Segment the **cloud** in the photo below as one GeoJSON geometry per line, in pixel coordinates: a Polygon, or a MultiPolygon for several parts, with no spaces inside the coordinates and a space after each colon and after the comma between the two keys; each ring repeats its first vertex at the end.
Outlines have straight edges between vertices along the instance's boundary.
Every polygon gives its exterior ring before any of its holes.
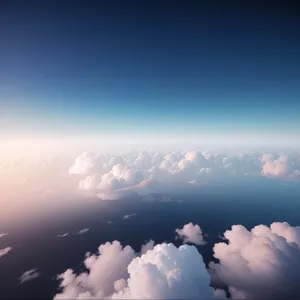
{"type": "Polygon", "coordinates": [[[41,273],[37,271],[37,268],[36,268],[34,269],[33,269],[26,271],[21,275],[19,279],[21,284],[25,283],[26,282],[34,279],[40,276],[41,273]]]}
{"type": "Polygon", "coordinates": [[[233,299],[294,299],[299,297],[299,288],[298,286],[300,277],[299,273],[300,265],[300,227],[294,227],[285,222],[281,223],[272,223],[270,227],[263,225],[259,225],[255,227],[250,231],[241,225],[235,225],[223,234],[229,243],[218,243],[213,247],[214,256],[220,263],[210,262],[210,272],[214,283],[228,286],[233,299]]]}
{"type": "Polygon", "coordinates": [[[153,240],[149,240],[146,244],[142,245],[140,253],[142,255],[147,253],[149,251],[147,250],[152,250],[154,248],[155,242],[153,240]]]}
{"type": "Polygon", "coordinates": [[[85,228],[85,229],[80,230],[79,229],[78,234],[83,234],[88,232],[89,230],[89,228],[85,228]]]}
{"type": "Polygon", "coordinates": [[[57,237],[61,238],[66,237],[70,234],[68,233],[65,233],[57,235],[57,237]]]}
{"type": "Polygon", "coordinates": [[[172,244],[159,244],[145,254],[132,260],[128,267],[129,278],[127,280],[127,287],[111,296],[114,299],[214,299],[213,289],[209,286],[210,279],[201,256],[194,246],[183,245],[177,248],[172,244]]]}
{"type": "MultiPolygon", "coordinates": [[[[244,175],[277,177],[286,180],[300,180],[300,158],[299,153],[284,152],[280,153],[243,152],[215,151],[201,151],[175,152],[159,151],[154,152],[144,151],[129,151],[121,153],[92,153],[84,152],[76,157],[70,155],[46,157],[6,160],[1,161],[0,176],[0,189],[3,194],[8,195],[7,199],[19,196],[21,189],[23,199],[35,198],[39,199],[49,197],[50,193],[62,194],[68,196],[76,194],[107,200],[119,199],[133,194],[146,195],[153,193],[168,194],[182,191],[191,192],[205,185],[214,185],[214,183],[230,176],[234,179],[241,180],[244,175]]],[[[7,202],[6,208],[12,205],[7,202]]]]}
{"type": "Polygon", "coordinates": [[[77,276],[74,274],[73,270],[69,269],[58,277],[61,281],[61,286],[63,289],[62,293],[55,296],[55,299],[76,299],[84,294],[88,295],[90,298],[97,297],[102,298],[112,294],[115,292],[114,283],[119,280],[128,277],[127,267],[135,256],[134,250],[131,247],[127,246],[123,248],[119,241],[115,241],[111,243],[108,242],[99,246],[97,254],[93,254],[87,253],[84,263],[88,273],[84,272],[77,276]]]}
{"type": "Polygon", "coordinates": [[[9,234],[7,233],[0,233],[0,238],[4,237],[5,236],[9,234]]]}
{"type": "Polygon", "coordinates": [[[124,220],[126,220],[135,216],[136,216],[136,213],[132,214],[125,215],[121,218],[124,220]]]}
{"type": "Polygon", "coordinates": [[[300,179],[300,164],[299,157],[295,156],[282,155],[276,157],[278,158],[274,159],[274,155],[268,154],[266,154],[261,157],[261,161],[263,162],[261,173],[262,175],[267,176],[285,178],[296,179],[300,179]]]}
{"type": "Polygon", "coordinates": [[[87,174],[86,178],[80,179],[79,184],[79,190],[90,193],[95,196],[101,199],[110,200],[118,199],[136,193],[143,195],[154,193],[160,193],[165,194],[182,190],[200,188],[208,182],[213,183],[213,180],[227,176],[264,175],[261,171],[263,163],[272,156],[248,153],[230,154],[220,154],[196,151],[182,152],[174,152],[164,153],[160,152],[150,153],[143,151],[138,153],[130,152],[114,156],[108,154],[105,156],[84,153],[76,158],[72,167],[72,174],[87,174]]]}
{"type": "Polygon", "coordinates": [[[84,153],[76,158],[74,162],[73,166],[71,166],[69,170],[69,174],[88,174],[96,169],[97,169],[98,173],[102,166],[101,156],[98,156],[92,153],[84,152],[84,153]]]}
{"type": "Polygon", "coordinates": [[[12,250],[12,247],[6,247],[2,249],[0,249],[0,259],[2,257],[12,250]]]}
{"type": "Polygon", "coordinates": [[[195,225],[192,223],[187,223],[189,224],[185,224],[182,229],[176,229],[175,232],[177,233],[177,237],[183,240],[184,243],[192,243],[196,245],[203,245],[207,242],[205,242],[203,237],[201,228],[196,223],[195,225]]]}
{"type": "Polygon", "coordinates": [[[147,243],[141,250],[142,255],[138,256],[129,245],[124,247],[117,241],[99,246],[99,253],[93,255],[87,254],[84,263],[87,270],[77,275],[70,269],[59,275],[61,292],[55,295],[54,299],[170,299],[219,299],[222,293],[214,291],[210,286],[210,278],[203,261],[202,257],[194,246],[184,245],[177,248],[172,244],[158,244],[153,249],[153,241],[148,251],[143,251],[151,244],[147,243]]]}

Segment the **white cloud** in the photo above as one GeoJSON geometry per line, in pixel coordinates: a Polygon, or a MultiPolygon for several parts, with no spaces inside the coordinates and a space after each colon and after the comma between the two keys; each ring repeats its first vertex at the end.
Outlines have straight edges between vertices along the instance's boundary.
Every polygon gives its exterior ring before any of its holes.
{"type": "Polygon", "coordinates": [[[187,223],[189,224],[185,224],[182,229],[176,229],[175,232],[177,233],[177,237],[183,240],[184,243],[192,243],[196,245],[202,245],[206,243],[203,237],[201,228],[196,223],[195,225],[192,223],[187,223]]]}
{"type": "Polygon", "coordinates": [[[127,287],[111,296],[114,299],[214,299],[213,289],[209,286],[210,279],[201,256],[195,247],[186,245],[177,248],[172,244],[159,244],[145,254],[132,260],[128,267],[129,278],[127,280],[127,287]]]}
{"type": "Polygon", "coordinates": [[[262,164],[263,163],[261,171],[262,175],[266,176],[295,179],[300,178],[300,161],[298,156],[293,156],[283,155],[279,156],[278,155],[276,159],[274,159],[274,155],[266,154],[261,157],[262,164]]]}
{"type": "Polygon", "coordinates": [[[0,238],[4,237],[5,236],[9,234],[7,233],[0,233],[0,238]]]}
{"type": "Polygon", "coordinates": [[[99,254],[93,255],[87,254],[84,263],[87,271],[77,275],[70,269],[58,276],[62,290],[54,299],[169,299],[216,299],[214,291],[210,286],[210,278],[203,261],[202,257],[194,246],[185,245],[177,248],[172,244],[160,244],[153,247],[152,242],[150,248],[145,252],[145,248],[149,247],[149,243],[142,247],[142,255],[138,257],[130,246],[122,247],[118,240],[111,243],[105,243],[99,247],[99,254]]]}
{"type": "Polygon", "coordinates": [[[136,213],[132,214],[125,215],[121,218],[124,220],[126,220],[135,216],[136,216],[136,213]]]}
{"type": "MultiPolygon", "coordinates": [[[[157,193],[166,194],[184,190],[188,192],[207,184],[213,185],[215,181],[232,176],[239,180],[242,176],[249,175],[278,177],[284,179],[300,179],[300,158],[299,153],[274,153],[270,154],[243,152],[228,152],[207,151],[174,152],[170,151],[150,152],[143,151],[139,152],[131,151],[120,153],[104,153],[100,152],[96,154],[85,152],[73,159],[71,155],[23,159],[5,160],[1,161],[0,176],[0,189],[2,194],[9,195],[8,199],[13,195],[17,198],[22,190],[22,198],[48,198],[50,192],[69,196],[78,193],[86,196],[97,197],[103,199],[118,199],[133,193],[144,195],[151,193],[157,193]]],[[[10,205],[7,199],[7,207],[10,205]]]]}
{"type": "Polygon", "coordinates": [[[140,253],[142,255],[147,253],[149,251],[147,250],[152,250],[154,248],[155,242],[153,240],[149,240],[146,244],[142,245],[140,253]]]}
{"type": "Polygon", "coordinates": [[[94,170],[96,167],[98,172],[101,167],[101,159],[100,159],[95,155],[91,153],[85,152],[84,153],[76,158],[74,162],[74,165],[70,167],[69,172],[71,174],[88,174],[94,170]]]}
{"type": "Polygon", "coordinates": [[[249,299],[291,299],[299,296],[299,290],[298,285],[299,281],[300,257],[300,227],[294,227],[285,222],[283,223],[272,223],[270,227],[263,225],[259,225],[255,227],[250,231],[240,225],[234,225],[231,230],[226,231],[224,234],[229,243],[216,243],[213,249],[215,258],[219,260],[219,263],[210,262],[210,267],[212,278],[215,283],[228,285],[233,299],[242,299],[243,297],[249,299]]]}
{"type": "Polygon", "coordinates": [[[40,276],[41,273],[37,271],[37,268],[36,268],[34,269],[33,269],[26,271],[21,275],[19,279],[21,284],[25,283],[26,282],[34,279],[40,276]]]}
{"type": "Polygon", "coordinates": [[[88,232],[89,230],[89,228],[85,228],[83,229],[78,231],[78,234],[83,234],[88,232]]]}
{"type": "MultiPolygon", "coordinates": [[[[90,155],[85,153],[75,159],[72,173],[88,174],[85,179],[80,178],[79,189],[92,193],[102,199],[118,199],[133,193],[137,193],[143,195],[151,193],[167,193],[204,185],[206,180],[210,180],[212,185],[214,179],[223,176],[231,176],[260,175],[263,161],[272,156],[265,156],[262,159],[260,154],[243,153],[235,154],[219,154],[195,151],[185,152],[174,152],[164,153],[160,152],[150,153],[144,151],[137,153],[133,152],[115,156],[111,155],[102,156],[90,155]]],[[[294,177],[298,174],[294,172],[294,177]]]]}
{"type": "Polygon", "coordinates": [[[73,270],[68,270],[58,277],[62,280],[61,285],[63,289],[62,293],[55,296],[55,299],[77,299],[85,293],[88,293],[90,299],[98,297],[101,298],[109,296],[115,292],[114,283],[118,280],[128,277],[127,267],[135,256],[135,254],[132,248],[128,246],[123,248],[117,240],[111,243],[108,242],[98,247],[98,254],[91,255],[88,253],[84,262],[85,266],[89,272],[88,273],[84,272],[77,276],[73,272],[73,270]]]}
{"type": "Polygon", "coordinates": [[[57,235],[57,237],[61,238],[66,237],[70,234],[68,233],[65,233],[57,235]]]}
{"type": "Polygon", "coordinates": [[[0,249],[0,259],[2,257],[12,250],[12,247],[6,247],[2,249],[0,249]]]}

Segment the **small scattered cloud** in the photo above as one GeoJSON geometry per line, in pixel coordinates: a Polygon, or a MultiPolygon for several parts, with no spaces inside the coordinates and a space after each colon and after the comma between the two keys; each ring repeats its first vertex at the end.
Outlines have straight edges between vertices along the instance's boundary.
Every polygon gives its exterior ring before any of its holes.
{"type": "Polygon", "coordinates": [[[106,223],[111,224],[117,223],[117,221],[112,221],[110,220],[106,223]]]}
{"type": "Polygon", "coordinates": [[[85,229],[80,230],[79,229],[78,234],[82,234],[87,233],[90,229],[89,228],[85,228],[85,229]]]}
{"type": "Polygon", "coordinates": [[[33,269],[26,271],[21,275],[19,279],[21,285],[22,284],[26,282],[30,281],[40,276],[41,274],[41,273],[37,271],[39,270],[37,268],[33,269]]]}
{"type": "Polygon", "coordinates": [[[181,239],[183,242],[184,243],[192,243],[196,245],[204,245],[206,242],[204,240],[200,226],[196,224],[195,225],[192,223],[187,223],[189,224],[185,224],[182,229],[176,229],[175,231],[177,234],[177,238],[181,239]]]}
{"type": "Polygon", "coordinates": [[[134,214],[131,214],[125,215],[121,218],[124,220],[125,220],[129,219],[137,215],[135,212],[134,214]]]}
{"type": "Polygon", "coordinates": [[[8,235],[8,233],[0,233],[0,238],[1,238],[8,235]]]}
{"type": "Polygon", "coordinates": [[[0,249],[0,258],[9,253],[13,248],[11,247],[4,247],[6,248],[0,249]]]}
{"type": "Polygon", "coordinates": [[[68,233],[65,233],[57,235],[57,237],[62,238],[66,237],[70,234],[68,233]]]}

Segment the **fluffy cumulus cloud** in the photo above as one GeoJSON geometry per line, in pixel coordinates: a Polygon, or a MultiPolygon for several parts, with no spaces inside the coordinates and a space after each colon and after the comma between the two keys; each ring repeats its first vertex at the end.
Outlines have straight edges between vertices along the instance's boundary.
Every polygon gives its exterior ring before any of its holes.
{"type": "Polygon", "coordinates": [[[228,286],[232,299],[295,299],[299,297],[300,261],[300,227],[295,227],[291,226],[287,223],[277,223],[272,223],[270,227],[263,225],[259,225],[255,227],[250,231],[240,225],[235,225],[229,230],[225,232],[224,236],[228,242],[220,243],[215,244],[213,249],[215,257],[220,263],[210,262],[210,269],[212,280],[218,284],[228,286]]]}
{"type": "Polygon", "coordinates": [[[25,283],[26,282],[34,279],[40,276],[40,271],[39,273],[37,268],[26,271],[20,276],[19,280],[21,284],[25,283]]]}
{"type": "Polygon", "coordinates": [[[154,247],[152,240],[142,247],[141,255],[136,254],[130,246],[123,247],[117,240],[111,243],[105,243],[99,247],[99,253],[92,255],[87,253],[84,263],[87,271],[77,275],[73,270],[69,269],[59,276],[60,282],[61,292],[55,295],[55,299],[212,299],[219,298],[222,293],[216,292],[210,287],[210,278],[203,261],[202,257],[194,246],[184,245],[178,248],[171,244],[159,244],[154,247]]]}
{"type": "Polygon", "coordinates": [[[12,247],[6,247],[2,249],[0,249],[0,258],[9,253],[12,249],[12,247]]]}
{"type": "Polygon", "coordinates": [[[261,157],[261,161],[263,162],[262,169],[262,174],[266,176],[278,177],[285,178],[290,178],[299,179],[300,177],[300,160],[298,156],[292,155],[289,156],[287,155],[274,156],[274,154],[266,154],[261,157]]]}
{"type": "Polygon", "coordinates": [[[189,224],[185,224],[182,229],[176,229],[175,231],[177,234],[177,238],[181,238],[184,243],[192,243],[196,245],[203,245],[207,242],[205,242],[203,237],[201,228],[196,223],[195,225],[192,223],[187,223],[189,224]]]}

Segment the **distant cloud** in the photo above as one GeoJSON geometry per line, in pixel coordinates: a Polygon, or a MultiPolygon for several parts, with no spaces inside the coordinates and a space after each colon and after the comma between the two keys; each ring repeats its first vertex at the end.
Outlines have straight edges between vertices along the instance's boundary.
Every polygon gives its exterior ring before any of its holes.
{"type": "Polygon", "coordinates": [[[135,212],[134,214],[131,214],[125,215],[121,218],[124,220],[126,220],[133,217],[137,215],[135,212]]]}
{"type": "Polygon", "coordinates": [[[282,178],[291,179],[300,179],[300,161],[299,157],[295,156],[291,156],[285,155],[278,156],[275,160],[273,154],[266,154],[262,156],[261,160],[263,163],[261,173],[262,175],[266,176],[282,178]]]}
{"type": "Polygon", "coordinates": [[[198,151],[162,153],[161,152],[149,153],[145,150],[138,153],[124,153],[117,155],[107,155],[107,156],[84,153],[76,158],[74,164],[70,170],[70,174],[87,174],[84,179],[80,178],[78,186],[81,191],[94,195],[101,199],[115,200],[132,194],[147,195],[152,193],[161,194],[173,193],[177,191],[199,188],[208,183],[212,184],[214,179],[221,178],[225,176],[265,175],[261,172],[262,167],[266,160],[271,158],[271,155],[266,155],[247,153],[227,154],[202,152],[198,151]]]}
{"type": "Polygon", "coordinates": [[[89,230],[89,228],[84,228],[86,229],[83,229],[79,231],[78,230],[78,234],[83,234],[88,232],[89,230]]]}
{"type": "Polygon", "coordinates": [[[213,186],[215,182],[232,177],[232,179],[240,180],[246,176],[260,176],[275,177],[284,180],[300,180],[300,153],[282,152],[273,153],[220,150],[186,151],[129,151],[121,153],[117,150],[113,153],[93,153],[85,152],[75,157],[65,154],[60,156],[19,159],[13,158],[1,161],[0,176],[0,190],[11,197],[19,194],[21,189],[24,199],[34,198],[38,199],[50,197],[51,194],[73,195],[77,193],[85,197],[96,197],[102,200],[114,200],[133,195],[146,196],[150,194],[162,195],[175,194],[182,191],[191,192],[208,185],[213,186]]]}
{"type": "Polygon", "coordinates": [[[4,237],[5,236],[9,234],[7,233],[0,233],[0,238],[4,237]]]}
{"type": "Polygon", "coordinates": [[[111,224],[117,223],[117,221],[112,221],[110,220],[106,223],[111,224]]]}
{"type": "Polygon", "coordinates": [[[57,237],[61,238],[65,237],[69,235],[69,233],[65,233],[57,235],[57,237]]]}
{"type": "Polygon", "coordinates": [[[281,223],[272,223],[270,227],[263,225],[259,225],[255,227],[250,231],[241,225],[235,225],[229,230],[224,233],[227,243],[216,243],[213,249],[215,258],[219,260],[219,263],[211,262],[210,267],[212,279],[214,283],[221,284],[229,286],[229,290],[233,299],[295,299],[299,297],[300,263],[300,227],[294,227],[285,222],[281,223]]]}
{"type": "Polygon", "coordinates": [[[0,249],[0,258],[7,254],[9,252],[14,248],[11,247],[6,247],[2,249],[0,249]]]}
{"type": "Polygon", "coordinates": [[[26,282],[34,279],[40,276],[41,273],[37,271],[36,267],[35,269],[33,269],[26,271],[21,275],[19,279],[21,284],[22,284],[26,282]]]}
{"type": "Polygon", "coordinates": [[[189,224],[185,224],[182,229],[176,229],[175,232],[177,233],[177,237],[183,240],[184,243],[192,243],[196,245],[203,245],[207,242],[205,242],[203,237],[201,228],[196,223],[195,225],[192,223],[187,223],[189,224]]]}

